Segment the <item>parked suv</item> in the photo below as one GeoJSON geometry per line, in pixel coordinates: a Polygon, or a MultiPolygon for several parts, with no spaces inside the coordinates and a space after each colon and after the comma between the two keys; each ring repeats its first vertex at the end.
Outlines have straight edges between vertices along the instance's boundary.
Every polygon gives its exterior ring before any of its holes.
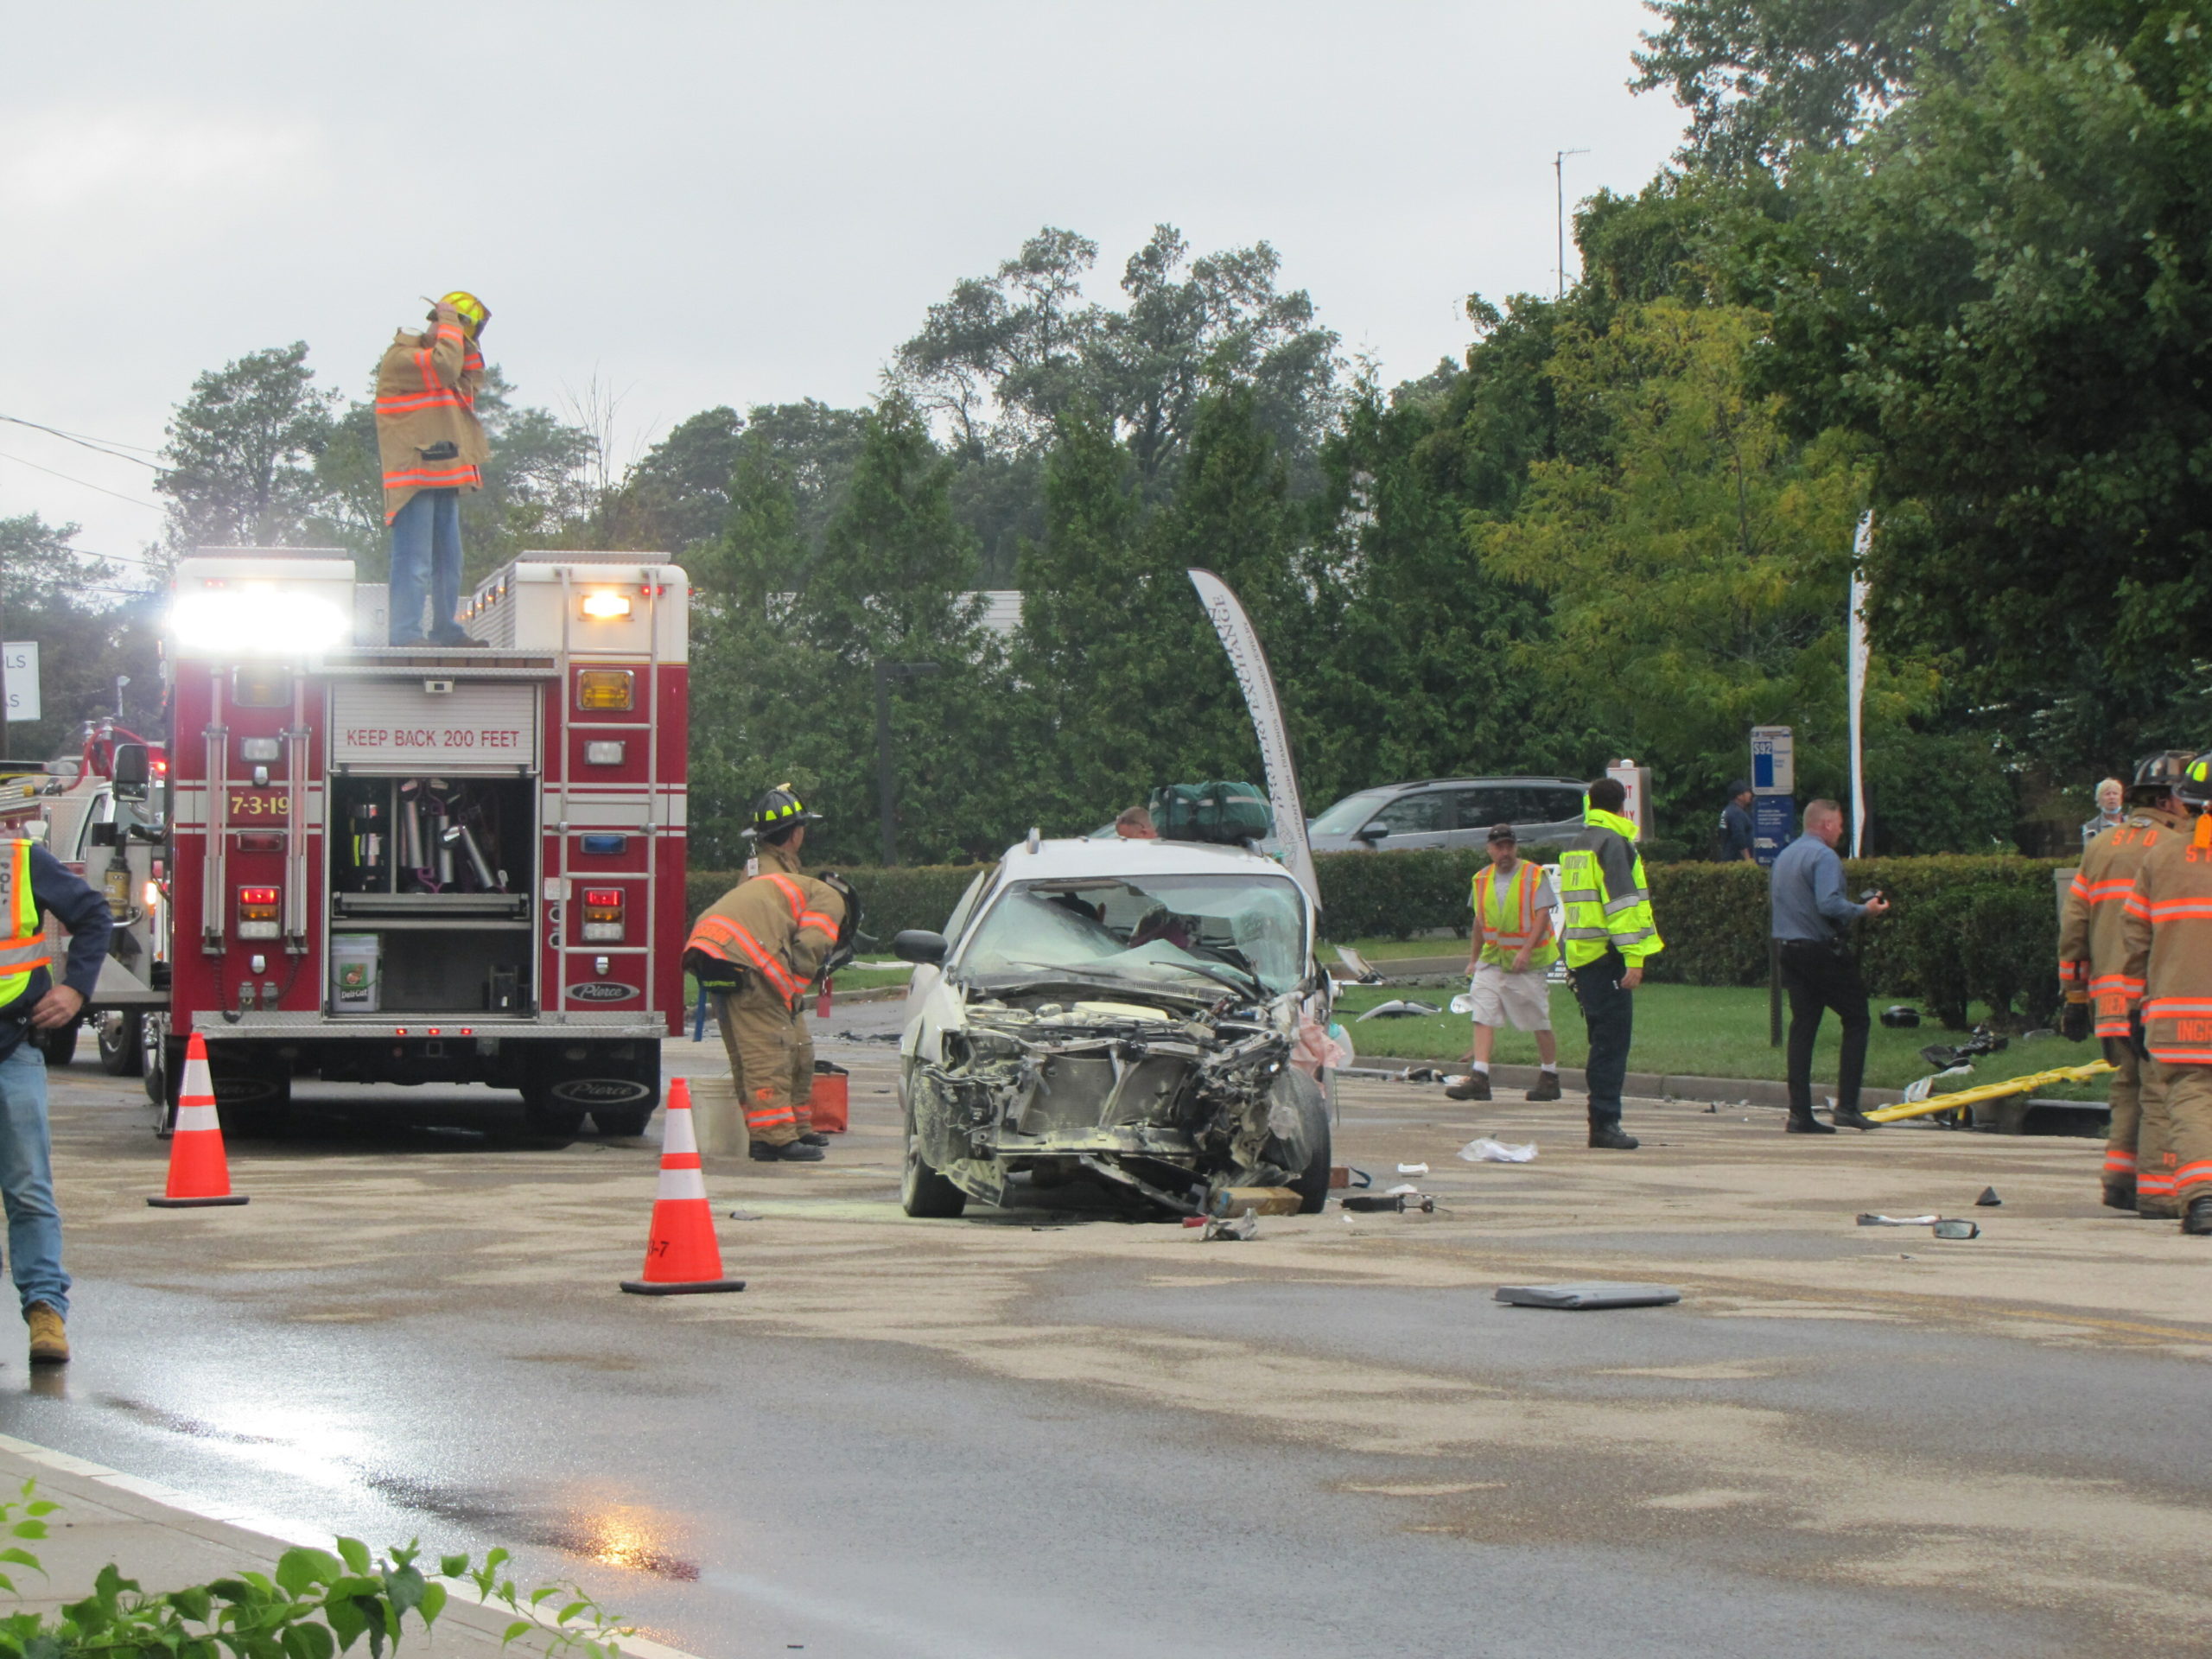
{"type": "Polygon", "coordinates": [[[1490,830],[1501,823],[1513,826],[1521,846],[1561,845],[1582,831],[1583,783],[1543,776],[1426,780],[1363,790],[1336,803],[1309,824],[1309,840],[1314,851],[1390,849],[1405,850],[1451,847],[1483,847],[1490,830]]]}

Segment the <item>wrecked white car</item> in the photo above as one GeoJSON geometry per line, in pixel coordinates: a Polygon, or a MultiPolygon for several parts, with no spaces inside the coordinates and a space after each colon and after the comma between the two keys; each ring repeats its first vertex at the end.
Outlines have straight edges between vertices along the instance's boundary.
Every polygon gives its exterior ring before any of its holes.
{"type": "Polygon", "coordinates": [[[900,1050],[906,1135],[903,1205],[912,1217],[958,1217],[970,1198],[1002,1206],[1033,1191],[1087,1179],[1173,1214],[1204,1213],[1229,1186],[1290,1186],[1312,1214],[1325,1203],[1332,1152],[1328,1112],[1320,1084],[1293,1062],[1302,1033],[1326,1025],[1328,981],[1313,964],[1313,907],[1281,865],[1245,850],[1175,841],[1032,841],[976,880],[942,934],[910,930],[893,941],[897,954],[915,963],[900,1050]]]}

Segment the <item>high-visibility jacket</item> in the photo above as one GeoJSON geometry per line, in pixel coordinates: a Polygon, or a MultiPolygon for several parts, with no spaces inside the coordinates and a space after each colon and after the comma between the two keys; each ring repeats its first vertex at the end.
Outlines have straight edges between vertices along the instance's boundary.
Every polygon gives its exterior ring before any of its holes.
{"type": "Polygon", "coordinates": [[[40,918],[33,886],[31,868],[32,841],[25,837],[0,841],[0,1008],[5,1008],[24,996],[37,969],[48,964],[51,957],[40,918]]]}
{"type": "Polygon", "coordinates": [[[1517,861],[1513,873],[1499,882],[1497,865],[1485,865],[1473,878],[1470,903],[1484,932],[1480,961],[1511,969],[1521,948],[1543,926],[1547,936],[1529,955],[1529,969],[1547,968],[1557,958],[1558,948],[1550,933],[1547,908],[1538,903],[1543,893],[1545,873],[1542,868],[1525,860],[1517,861]]]}
{"type": "Polygon", "coordinates": [[[1637,966],[1664,948],[1654,922],[1643,861],[1635,844],[1636,827],[1630,821],[1594,807],[1585,807],[1585,831],[1564,851],[1558,869],[1566,958],[1570,969],[1582,967],[1601,959],[1609,947],[1617,949],[1630,965],[1637,966]]]}
{"type": "Polygon", "coordinates": [[[2059,978],[2063,990],[2085,994],[2093,1002],[2096,1035],[2126,1038],[2140,988],[2126,976],[2125,906],[2146,858],[2159,841],[2188,836],[2190,828],[2183,818],[2152,809],[2138,812],[2096,836],[2085,849],[2063,906],[2058,953],[2059,978]]]}
{"type": "MultiPolygon", "coordinates": [[[[715,962],[747,972],[788,1008],[793,1007],[835,948],[844,914],[843,899],[826,884],[800,872],[797,856],[783,847],[763,845],[759,853],[760,873],[734,887],[700,917],[686,945],[686,955],[700,953],[709,973],[715,962]]],[[[702,983],[713,982],[695,967],[702,983]]]]}
{"type": "Polygon", "coordinates": [[[2148,853],[2123,904],[2125,953],[2117,980],[2121,990],[2139,998],[2145,1045],[2152,1057],[2167,1065],[2212,1065],[2212,817],[2200,817],[2189,834],[2162,835],[2148,853]]]}
{"type": "Polygon", "coordinates": [[[420,335],[400,330],[383,357],[378,372],[375,412],[387,524],[419,490],[444,488],[480,491],[490,449],[474,406],[485,362],[457,324],[437,323],[420,335]],[[445,444],[452,447],[451,455],[435,459],[425,453],[445,444]]]}

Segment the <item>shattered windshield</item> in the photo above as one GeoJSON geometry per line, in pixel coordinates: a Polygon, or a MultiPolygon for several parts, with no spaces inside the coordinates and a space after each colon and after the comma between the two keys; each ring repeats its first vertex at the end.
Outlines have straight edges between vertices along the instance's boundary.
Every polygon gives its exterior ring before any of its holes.
{"type": "Polygon", "coordinates": [[[959,967],[969,974],[1019,974],[1056,969],[1203,990],[1205,980],[1251,995],[1274,995],[1294,989],[1305,975],[1304,895],[1287,878],[1236,875],[1074,878],[1016,884],[988,911],[961,951],[959,967]]]}
{"type": "Polygon", "coordinates": [[[1350,835],[1363,828],[1390,797],[1392,791],[1374,790],[1357,793],[1340,800],[1315,819],[1310,826],[1310,833],[1323,835],[1350,835]]]}

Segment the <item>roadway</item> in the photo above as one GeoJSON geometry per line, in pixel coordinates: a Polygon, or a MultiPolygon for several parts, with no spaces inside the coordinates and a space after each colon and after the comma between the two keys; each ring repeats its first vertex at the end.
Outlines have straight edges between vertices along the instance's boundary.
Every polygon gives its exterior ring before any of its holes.
{"type": "MultiPolygon", "coordinates": [[[[887,1005],[842,1009],[823,1051],[853,1066],[855,1128],[817,1167],[709,1161],[726,1263],[745,1294],[656,1300],[616,1292],[639,1268],[654,1181],[654,1141],[534,1143],[510,1133],[512,1096],[303,1087],[291,1135],[231,1147],[242,1209],[152,1211],[165,1154],[138,1091],[81,1063],[54,1080],[57,1175],[67,1224],[78,1361],[60,1376],[28,1377],[18,1347],[0,1355],[0,1433],[370,1542],[515,1550],[526,1573],[579,1580],[658,1639],[701,1656],[1131,1656],[1215,1648],[1253,1655],[2066,1655],[2113,1643],[2143,1654],[2196,1652],[2212,1611],[2212,1425],[2202,1408],[2212,1347],[2212,1244],[2098,1209],[2094,1142],[1901,1129],[1813,1141],[1781,1135],[1779,1112],[1695,1103],[1632,1103],[1637,1154],[1584,1150],[1573,1105],[1454,1107],[1433,1087],[1347,1084],[1338,1155],[1392,1182],[1398,1162],[1428,1162],[1437,1214],[1271,1218],[1245,1243],[1065,1211],[912,1223],[897,1208],[898,1138],[887,1005]],[[1595,1277],[1664,1280],[1685,1292],[1677,1308],[1567,1314],[1500,1306],[1496,1285],[1595,1277]],[[1859,1210],[1976,1217],[1974,1242],[1852,1224],[1859,1210]],[[1529,1166],[1469,1165],[1452,1153],[1476,1132],[1540,1146],[1529,1166]]],[[[709,1070],[717,1053],[681,1044],[676,1069],[709,1070]]]]}

